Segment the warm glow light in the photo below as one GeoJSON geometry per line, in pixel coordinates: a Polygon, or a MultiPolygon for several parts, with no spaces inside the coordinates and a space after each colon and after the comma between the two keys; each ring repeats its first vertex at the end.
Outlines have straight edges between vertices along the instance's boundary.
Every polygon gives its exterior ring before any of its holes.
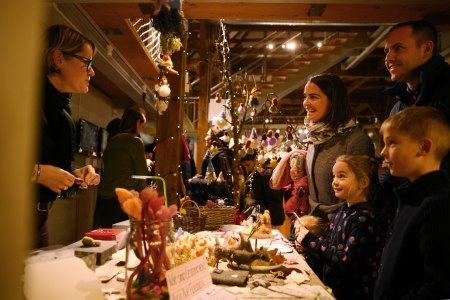
{"type": "Polygon", "coordinates": [[[269,49],[273,49],[274,47],[275,46],[271,43],[267,45],[268,50],[269,49]]]}
{"type": "Polygon", "coordinates": [[[292,50],[296,49],[296,43],[294,42],[290,42],[286,44],[286,48],[290,50],[292,50]]]}
{"type": "Polygon", "coordinates": [[[323,44],[321,43],[323,42],[318,42],[317,45],[318,48],[321,48],[323,44]]]}

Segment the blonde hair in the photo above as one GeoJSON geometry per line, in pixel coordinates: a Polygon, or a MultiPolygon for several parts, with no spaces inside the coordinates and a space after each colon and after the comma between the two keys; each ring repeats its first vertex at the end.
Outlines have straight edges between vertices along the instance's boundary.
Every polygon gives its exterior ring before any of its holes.
{"type": "Polygon", "coordinates": [[[450,124],[445,115],[436,108],[427,106],[412,106],[414,107],[409,107],[390,117],[383,122],[380,129],[380,134],[383,135],[385,131],[389,129],[401,132],[410,138],[417,141],[427,138],[431,140],[435,146],[435,151],[434,156],[437,161],[441,161],[447,154],[450,148],[450,124]]]}
{"type": "Polygon", "coordinates": [[[44,66],[46,75],[47,74],[60,72],[53,62],[53,53],[58,49],[62,50],[69,53],[74,53],[82,51],[83,47],[86,43],[90,44],[95,54],[95,46],[93,42],[87,38],[77,31],[73,29],[63,25],[53,25],[48,28],[46,37],[45,52],[45,59],[44,66]]]}
{"type": "Polygon", "coordinates": [[[377,196],[379,190],[378,187],[378,170],[379,166],[377,160],[373,158],[366,155],[340,155],[336,160],[336,162],[343,162],[347,164],[351,171],[359,181],[364,177],[366,177],[370,180],[366,191],[367,201],[374,201],[377,196]]]}

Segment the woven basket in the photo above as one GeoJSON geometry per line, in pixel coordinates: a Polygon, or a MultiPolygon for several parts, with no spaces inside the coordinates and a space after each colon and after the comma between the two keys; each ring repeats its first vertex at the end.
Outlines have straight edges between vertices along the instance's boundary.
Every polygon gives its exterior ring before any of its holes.
{"type": "Polygon", "coordinates": [[[194,201],[190,200],[185,200],[180,208],[180,212],[173,217],[174,225],[175,230],[180,227],[185,231],[193,233],[205,230],[205,226],[207,218],[207,216],[201,212],[200,208],[194,201]],[[188,207],[184,208],[185,203],[193,203],[195,207],[188,207]],[[181,214],[183,207],[186,211],[186,214],[181,214]]]}
{"type": "Polygon", "coordinates": [[[232,206],[214,207],[210,208],[205,206],[200,206],[200,210],[203,214],[207,216],[205,228],[208,230],[217,230],[220,226],[225,225],[234,224],[234,219],[236,210],[236,206],[232,206]]]}

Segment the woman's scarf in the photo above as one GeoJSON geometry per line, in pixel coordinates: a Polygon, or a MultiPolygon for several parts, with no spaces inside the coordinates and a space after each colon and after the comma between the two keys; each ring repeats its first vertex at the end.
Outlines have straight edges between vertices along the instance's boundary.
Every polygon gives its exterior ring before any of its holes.
{"type": "Polygon", "coordinates": [[[345,124],[338,125],[337,131],[335,131],[326,124],[322,122],[310,122],[308,118],[305,118],[305,124],[307,131],[307,138],[302,142],[311,143],[316,145],[321,144],[331,139],[334,135],[339,134],[344,134],[351,131],[354,127],[358,126],[357,120],[351,119],[345,124]]]}

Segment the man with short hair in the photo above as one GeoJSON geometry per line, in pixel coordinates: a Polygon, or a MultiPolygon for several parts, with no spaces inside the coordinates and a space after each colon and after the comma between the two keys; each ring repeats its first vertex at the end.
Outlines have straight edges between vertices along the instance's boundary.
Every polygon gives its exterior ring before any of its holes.
{"type": "MultiPolygon", "coordinates": [[[[391,75],[391,79],[396,82],[395,86],[386,92],[395,96],[398,100],[390,112],[390,117],[409,106],[415,105],[420,106],[432,106],[441,111],[450,121],[450,66],[438,52],[438,34],[436,28],[429,22],[422,20],[417,20],[398,23],[392,27],[385,40],[385,65],[391,75]]],[[[383,210],[387,222],[391,222],[395,214],[397,205],[391,190],[408,180],[404,178],[392,177],[388,171],[380,175],[380,183],[386,195],[383,210]]],[[[450,167],[449,154],[442,161],[441,168],[449,173],[450,167]]]]}

